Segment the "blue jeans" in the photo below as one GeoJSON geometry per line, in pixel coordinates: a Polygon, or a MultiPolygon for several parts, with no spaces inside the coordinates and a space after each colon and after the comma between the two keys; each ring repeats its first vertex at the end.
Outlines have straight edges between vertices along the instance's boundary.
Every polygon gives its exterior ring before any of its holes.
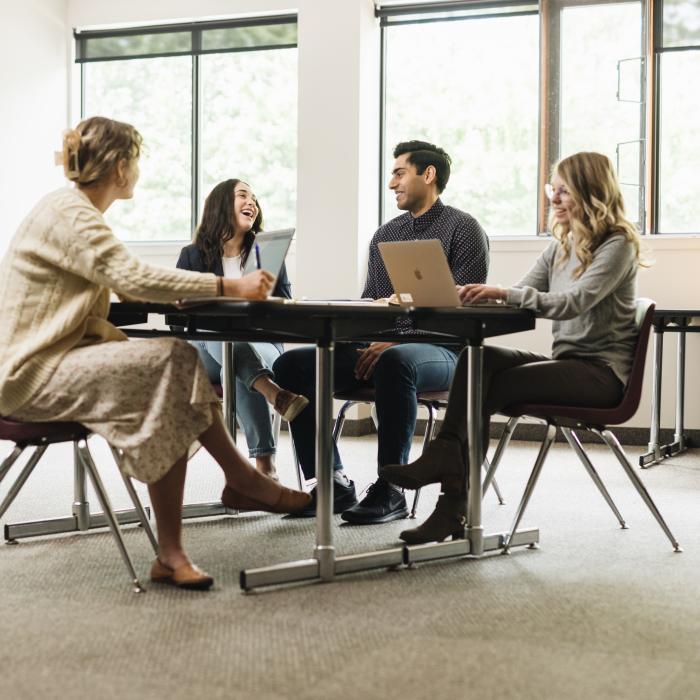
{"type": "MultiPolygon", "coordinates": [[[[282,352],[281,346],[271,343],[256,343],[234,342],[234,362],[236,382],[236,419],[239,426],[244,431],[251,458],[267,455],[275,454],[276,448],[272,427],[270,408],[265,398],[253,388],[253,383],[262,376],[273,378],[272,365],[282,352]]],[[[211,381],[217,384],[221,382],[222,353],[222,343],[218,341],[192,341],[197,350],[211,381]]]]}
{"type": "MultiPolygon", "coordinates": [[[[441,346],[419,343],[406,343],[390,347],[382,353],[369,380],[358,380],[353,375],[358,356],[357,349],[367,346],[363,343],[337,343],[334,357],[334,391],[346,391],[374,385],[378,423],[378,465],[407,463],[415,426],[417,411],[417,392],[445,390],[449,388],[457,359],[457,352],[441,346]]],[[[298,459],[307,479],[315,476],[315,348],[306,347],[291,350],[281,355],[272,366],[276,380],[283,388],[307,397],[311,403],[289,424],[298,459]]],[[[334,467],[337,471],[344,467],[336,445],[334,445],[334,467]]]]}

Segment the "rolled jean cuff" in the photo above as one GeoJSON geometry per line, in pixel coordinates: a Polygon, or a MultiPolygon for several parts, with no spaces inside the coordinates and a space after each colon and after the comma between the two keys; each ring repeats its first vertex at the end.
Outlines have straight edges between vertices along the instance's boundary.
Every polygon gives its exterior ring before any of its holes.
{"type": "Polygon", "coordinates": [[[246,388],[250,391],[255,391],[253,384],[260,378],[263,377],[274,378],[274,373],[269,369],[265,368],[261,368],[258,372],[250,378],[246,384],[246,388]]]}
{"type": "Polygon", "coordinates": [[[254,458],[266,456],[274,456],[276,453],[276,449],[264,448],[254,448],[249,450],[249,457],[254,458]]]}

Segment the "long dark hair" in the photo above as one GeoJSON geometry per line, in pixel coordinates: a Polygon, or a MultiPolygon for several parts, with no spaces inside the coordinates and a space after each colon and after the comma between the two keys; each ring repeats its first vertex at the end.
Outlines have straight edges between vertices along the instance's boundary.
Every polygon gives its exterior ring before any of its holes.
{"type": "MultiPolygon", "coordinates": [[[[217,184],[206,198],[200,223],[195,234],[195,243],[201,255],[207,270],[212,272],[216,262],[222,258],[225,243],[233,238],[235,234],[233,225],[234,195],[235,187],[243,180],[237,179],[230,179],[217,184]]],[[[245,235],[241,251],[241,261],[244,265],[251,250],[257,233],[263,229],[263,214],[258,202],[258,213],[252,227],[245,235]]]]}

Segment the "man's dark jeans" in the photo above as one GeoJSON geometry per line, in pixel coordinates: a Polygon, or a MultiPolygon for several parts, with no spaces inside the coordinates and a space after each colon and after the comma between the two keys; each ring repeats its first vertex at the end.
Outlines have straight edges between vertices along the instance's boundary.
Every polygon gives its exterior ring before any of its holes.
{"type": "MultiPolygon", "coordinates": [[[[365,343],[338,343],[335,350],[334,365],[334,391],[348,391],[362,387],[374,386],[378,421],[378,465],[407,463],[416,421],[418,392],[447,390],[450,386],[459,348],[454,351],[441,346],[419,343],[406,343],[390,347],[381,354],[370,380],[357,380],[354,376],[354,369],[359,356],[358,349],[366,347],[365,343]]],[[[310,403],[290,425],[297,456],[307,479],[315,476],[315,348],[305,347],[289,351],[280,356],[273,365],[275,381],[284,388],[307,397],[310,403]]],[[[334,445],[334,469],[339,470],[344,468],[336,445],[334,445]]]]}

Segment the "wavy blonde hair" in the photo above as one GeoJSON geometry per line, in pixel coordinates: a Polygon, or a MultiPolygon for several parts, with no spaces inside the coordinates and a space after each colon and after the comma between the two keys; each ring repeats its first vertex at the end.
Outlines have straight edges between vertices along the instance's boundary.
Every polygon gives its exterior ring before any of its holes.
{"type": "Polygon", "coordinates": [[[575,278],[580,277],[592,261],[594,252],[600,244],[612,235],[623,235],[633,247],[637,263],[642,266],[648,266],[641,256],[640,239],[637,229],[626,217],[623,200],[618,181],[611,161],[607,156],[593,152],[579,152],[561,160],[553,168],[552,175],[558,175],[565,184],[573,203],[569,224],[565,225],[556,222],[552,213],[550,217],[550,228],[554,237],[560,242],[562,248],[561,265],[565,264],[572,252],[568,233],[573,233],[574,251],[580,263],[573,272],[575,278]]]}
{"type": "Polygon", "coordinates": [[[62,163],[65,175],[68,179],[84,187],[88,187],[99,183],[112,174],[120,160],[132,161],[139,157],[143,140],[141,135],[132,125],[102,117],[97,116],[81,121],[76,128],[65,131],[63,135],[63,146],[62,163]]]}

